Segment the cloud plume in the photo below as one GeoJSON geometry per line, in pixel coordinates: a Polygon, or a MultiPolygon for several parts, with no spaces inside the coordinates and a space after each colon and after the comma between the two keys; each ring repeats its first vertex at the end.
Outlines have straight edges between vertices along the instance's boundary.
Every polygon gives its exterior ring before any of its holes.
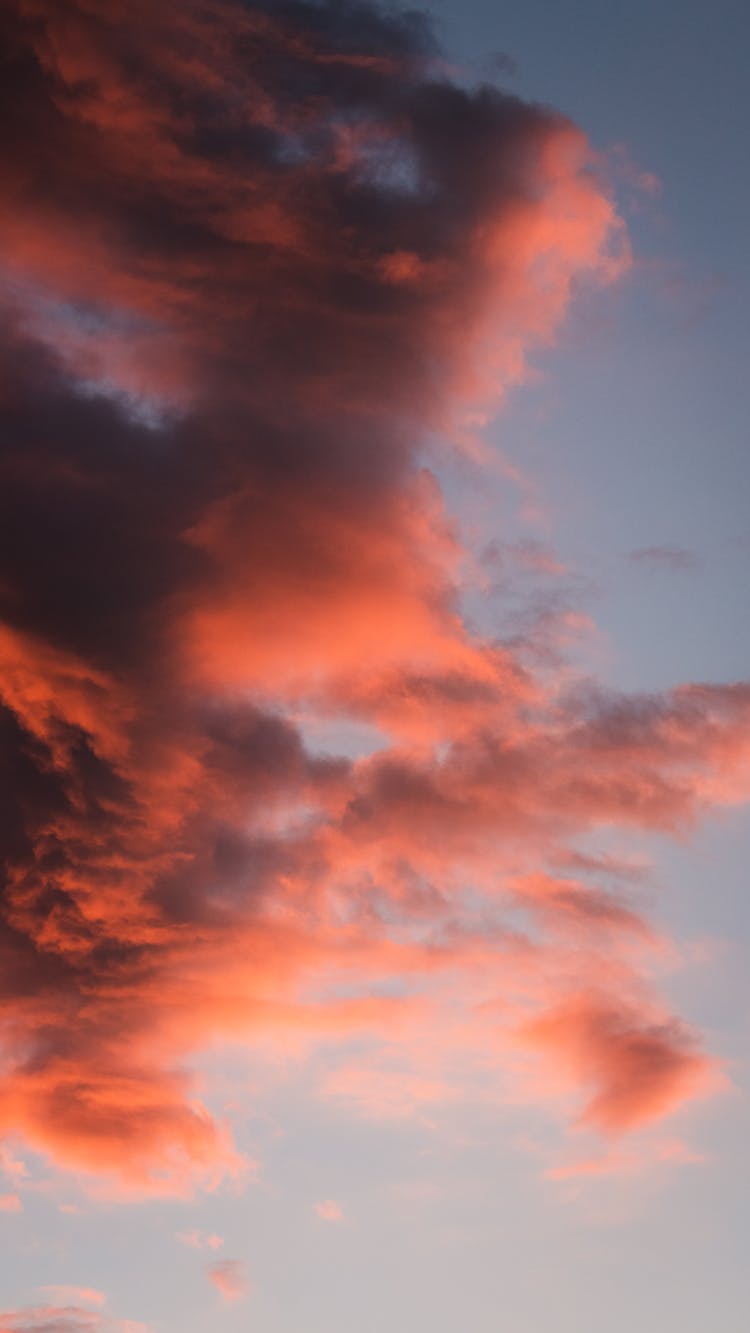
{"type": "MultiPolygon", "coordinates": [[[[596,829],[682,831],[713,804],[747,795],[750,685],[685,686],[659,697],[619,698],[590,687],[565,692],[518,642],[472,628],[461,601],[465,549],[436,477],[435,439],[460,447],[471,410],[490,412],[524,375],[529,352],[554,338],[578,282],[609,283],[627,264],[627,238],[585,137],[563,117],[487,86],[469,89],[447,78],[426,21],[363,4],[221,0],[8,0],[0,24],[3,51],[0,234],[0,700],[4,885],[0,940],[4,1048],[0,1132],[18,1135],[62,1165],[118,1179],[128,1190],[177,1192],[239,1168],[230,1133],[196,1098],[189,1057],[216,1037],[388,1035],[434,1024],[445,982],[462,1032],[497,1049],[520,1042],[574,1078],[586,1122],[610,1133],[663,1115],[702,1087],[710,1066],[691,1035],[654,1000],[646,972],[659,944],[618,880],[603,883],[578,846],[596,829]],[[315,747],[308,718],[369,728],[377,748],[354,759],[345,746],[315,747]],[[500,998],[507,1006],[507,1032],[486,1018],[500,998]]],[[[442,1071],[408,1075],[409,1096],[444,1086],[442,1071]]]]}

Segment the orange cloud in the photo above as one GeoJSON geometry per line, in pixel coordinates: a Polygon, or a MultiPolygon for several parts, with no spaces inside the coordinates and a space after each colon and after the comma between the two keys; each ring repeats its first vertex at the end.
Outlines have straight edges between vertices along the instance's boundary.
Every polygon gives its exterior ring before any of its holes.
{"type": "MultiPolygon", "coordinates": [[[[487,87],[467,89],[448,80],[421,22],[362,6],[297,6],[284,17],[236,0],[97,1],[11,0],[1,21],[10,56],[0,99],[19,135],[0,147],[2,271],[0,533],[0,835],[7,874],[0,927],[3,1039],[0,1124],[61,1164],[137,1192],[181,1193],[244,1169],[225,1125],[201,1101],[189,1067],[196,1051],[224,1037],[297,1052],[344,1037],[377,1052],[370,1060],[345,1054],[323,1090],[365,1113],[400,1115],[453,1096],[479,1051],[494,1076],[529,1051],[578,1090],[585,1120],[608,1134],[669,1113],[708,1086],[712,1067],[691,1036],[651,993],[660,943],[609,861],[584,852],[592,832],[683,831],[714,805],[748,796],[750,685],[689,685],[657,696],[619,697],[568,681],[540,626],[500,639],[466,614],[465,587],[476,568],[436,478],[434,439],[460,441],[525,374],[529,352],[555,337],[578,282],[610,283],[628,264],[627,236],[586,138],[563,117],[487,87]],[[363,726],[376,738],[374,752],[353,759],[343,743],[324,754],[304,722],[312,715],[336,733],[363,726]]],[[[527,548],[516,553],[527,568],[559,575],[553,557],[527,548]]],[[[234,1260],[211,1270],[229,1292],[234,1260]]]]}
{"type": "Polygon", "coordinates": [[[620,1133],[665,1116],[688,1098],[715,1089],[717,1080],[712,1063],[696,1050],[690,1033],[676,1020],[649,1014],[634,1007],[615,1007],[610,996],[576,995],[526,1024],[521,1037],[530,1047],[543,1051],[550,1060],[572,1074],[575,1082],[592,1091],[581,1113],[580,1123],[608,1133],[620,1133]]]}

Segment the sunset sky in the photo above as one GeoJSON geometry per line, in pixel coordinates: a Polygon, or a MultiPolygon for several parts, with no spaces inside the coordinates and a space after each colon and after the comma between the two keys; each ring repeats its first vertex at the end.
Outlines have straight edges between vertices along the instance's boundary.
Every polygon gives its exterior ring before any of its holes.
{"type": "Polygon", "coordinates": [[[740,1],[435,0],[422,11],[341,0],[5,0],[0,7],[0,822],[4,884],[0,920],[0,1333],[744,1333],[747,1325],[750,771],[750,470],[747,367],[750,13],[740,1]]]}

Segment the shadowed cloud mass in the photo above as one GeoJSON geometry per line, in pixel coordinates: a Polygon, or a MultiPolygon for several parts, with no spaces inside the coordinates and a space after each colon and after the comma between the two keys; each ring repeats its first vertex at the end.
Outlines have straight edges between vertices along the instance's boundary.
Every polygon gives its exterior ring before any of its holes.
{"type": "MultiPolygon", "coordinates": [[[[219,1038],[362,1037],[362,1064],[332,1071],[326,1092],[374,1109],[456,1095],[455,1059],[496,1063],[499,1078],[528,1057],[572,1089],[571,1115],[608,1134],[663,1116],[717,1079],[695,1036],[659,1004],[649,979],[667,948],[643,918],[624,871],[586,856],[585,838],[602,829],[682,832],[713,805],[747,796],[750,685],[687,685],[660,696],[621,698],[535,663],[534,644],[473,627],[461,608],[466,549],[436,477],[440,449],[465,446],[472,422],[523,378],[528,352],[553,339],[578,282],[610,283],[627,265],[627,240],[589,144],[566,119],[487,86],[469,90],[447,76],[425,20],[361,4],[9,0],[0,19],[2,368],[0,382],[0,644],[4,880],[0,948],[3,1018],[1,1127],[66,1166],[117,1179],[127,1191],[178,1192],[241,1168],[229,1131],[197,1099],[189,1057],[219,1038]],[[303,722],[372,727],[378,748],[361,757],[315,749],[303,722]]],[[[5,1316],[8,1329],[99,1327],[97,1315],[38,1316],[5,1316]]],[[[237,1276],[224,1260],[210,1274],[225,1296],[237,1276]]]]}

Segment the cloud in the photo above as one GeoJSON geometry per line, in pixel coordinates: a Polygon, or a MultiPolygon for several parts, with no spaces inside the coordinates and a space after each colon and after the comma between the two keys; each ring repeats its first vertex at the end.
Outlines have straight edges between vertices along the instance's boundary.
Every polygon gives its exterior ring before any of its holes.
{"type": "Polygon", "coordinates": [[[84,1309],[76,1305],[66,1304],[65,1306],[47,1305],[0,1311],[0,1333],[149,1333],[146,1326],[136,1321],[112,1319],[94,1311],[84,1309]]]}
{"type": "Polygon", "coordinates": [[[648,1170],[652,1171],[655,1166],[673,1164],[701,1165],[706,1161],[705,1157],[691,1149],[687,1144],[678,1139],[658,1140],[626,1150],[619,1148],[587,1158],[578,1158],[546,1169],[543,1174],[545,1179],[560,1182],[566,1182],[583,1178],[598,1178],[624,1174],[628,1176],[648,1170]]]}
{"type": "Polygon", "coordinates": [[[344,1065],[327,1076],[320,1090],[325,1098],[344,1103],[369,1118],[386,1120],[408,1118],[422,1113],[425,1107],[447,1101],[455,1094],[449,1083],[411,1072],[403,1068],[384,1067],[380,1062],[368,1064],[344,1065]]]}
{"type": "Polygon", "coordinates": [[[631,551],[629,557],[632,562],[656,573],[662,572],[673,573],[690,573],[699,567],[700,562],[696,552],[680,547],[658,545],[635,549],[631,551]]]}
{"type": "Polygon", "coordinates": [[[23,1205],[19,1195],[15,1193],[7,1193],[0,1196],[0,1212],[11,1213],[16,1213],[22,1211],[23,1205]]]}
{"type": "Polygon", "coordinates": [[[67,1285],[52,1285],[41,1288],[47,1297],[56,1304],[65,1305],[76,1305],[80,1303],[101,1307],[105,1304],[106,1300],[105,1294],[96,1288],[67,1285]]]}
{"type": "Polygon", "coordinates": [[[211,1265],[207,1270],[209,1279],[219,1293],[222,1299],[227,1302],[233,1302],[241,1299],[249,1292],[249,1284],[244,1264],[236,1260],[225,1260],[211,1265]]]}
{"type": "Polygon", "coordinates": [[[16,1156],[6,1144],[0,1143],[0,1169],[14,1184],[20,1184],[28,1177],[28,1170],[24,1161],[16,1156]]]}
{"type": "Polygon", "coordinates": [[[317,1216],[322,1220],[328,1222],[338,1222],[343,1220],[344,1214],[340,1204],[331,1199],[319,1201],[315,1206],[315,1211],[317,1216]]]}
{"type": "Polygon", "coordinates": [[[695,1049],[691,1035],[677,1020],[648,1015],[647,1011],[624,1007],[615,1008],[610,997],[584,993],[567,999],[563,1004],[528,1023],[523,1034],[528,1044],[544,1051],[553,1062],[572,1072],[574,1079],[592,1090],[580,1114],[579,1124],[611,1134],[629,1130],[662,1117],[692,1095],[713,1090],[717,1082],[710,1062],[695,1049]]]}
{"type": "MultiPolygon", "coordinates": [[[[629,698],[569,682],[536,625],[512,636],[481,632],[462,601],[468,551],[437,480],[435,439],[460,444],[477,403],[485,417],[525,375],[532,350],[553,341],[579,284],[612,282],[628,264],[627,236],[585,136],[562,116],[489,87],[465,88],[447,78],[426,20],[365,5],[114,1],[10,1],[0,22],[7,58],[0,102],[13,132],[0,145],[6,188],[0,213],[3,384],[0,391],[0,780],[8,796],[0,815],[6,881],[0,931],[4,1047],[0,1127],[75,1172],[130,1192],[183,1194],[243,1169],[228,1127],[197,1098],[190,1059],[214,1040],[403,1043],[393,1060],[341,1061],[330,1094],[395,1113],[455,1094],[457,1051],[506,1053],[522,1038],[590,1094],[583,1116],[606,1132],[670,1111],[703,1087],[709,1066],[692,1037],[650,994],[655,935],[625,894],[600,886],[582,845],[594,833],[643,829],[681,833],[715,804],[747,797],[750,686],[686,686],[667,694],[629,698]],[[303,724],[312,715],[330,728],[365,727],[379,742],[372,754],[321,753],[303,724]],[[418,1033],[431,1067],[405,1073],[404,1054],[418,1033]],[[583,975],[600,979],[597,1001],[580,998],[583,975]],[[560,878],[560,862],[579,855],[579,878],[560,878]]],[[[547,550],[525,544],[514,555],[531,572],[558,573],[547,550]]]]}
{"type": "Polygon", "coordinates": [[[208,1233],[193,1229],[188,1231],[180,1232],[176,1234],[176,1238],[180,1243],[189,1247],[198,1249],[207,1248],[212,1250],[216,1250],[222,1247],[224,1243],[223,1238],[214,1233],[208,1233]]]}

